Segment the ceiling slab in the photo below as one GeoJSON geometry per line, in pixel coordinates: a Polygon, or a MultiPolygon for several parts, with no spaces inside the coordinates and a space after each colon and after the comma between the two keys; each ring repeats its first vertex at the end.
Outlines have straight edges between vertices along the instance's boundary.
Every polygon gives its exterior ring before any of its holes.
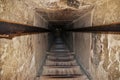
{"type": "Polygon", "coordinates": [[[68,21],[69,22],[77,19],[82,16],[86,13],[92,10],[93,8],[93,6],[84,6],[79,9],[68,8],[62,9],[48,9],[36,8],[36,12],[40,14],[40,16],[47,20],[48,21],[68,21]]]}

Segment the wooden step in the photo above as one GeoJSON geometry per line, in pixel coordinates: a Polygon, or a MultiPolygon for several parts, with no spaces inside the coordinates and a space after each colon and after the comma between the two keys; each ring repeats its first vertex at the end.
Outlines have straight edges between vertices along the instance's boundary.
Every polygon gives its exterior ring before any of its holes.
{"type": "Polygon", "coordinates": [[[49,53],[46,55],[50,56],[59,57],[63,57],[74,56],[74,54],[68,53],[63,53],[60,52],[56,53],[49,53]]]}
{"type": "Polygon", "coordinates": [[[76,60],[64,62],[59,62],[46,60],[45,65],[57,65],[55,66],[59,65],[57,66],[61,65],[59,66],[66,65],[66,66],[69,65],[67,66],[72,65],[77,65],[76,60]]]}
{"type": "Polygon", "coordinates": [[[55,47],[54,45],[51,49],[51,50],[55,50],[59,49],[68,50],[68,48],[66,46],[62,45],[56,45],[55,47]]]}
{"type": "Polygon", "coordinates": [[[63,53],[67,52],[71,52],[70,51],[66,49],[67,50],[62,49],[58,49],[56,50],[55,48],[54,50],[50,50],[50,52],[57,52],[55,53],[59,52],[63,53]]]}
{"type": "Polygon", "coordinates": [[[77,66],[70,68],[54,68],[46,66],[44,66],[43,69],[43,75],[63,75],[76,74],[82,74],[82,73],[79,66],[77,66]]]}
{"type": "Polygon", "coordinates": [[[79,74],[62,74],[58,75],[54,74],[56,75],[41,75],[43,76],[53,78],[75,78],[83,75],[79,74]]]}
{"type": "Polygon", "coordinates": [[[58,45],[52,47],[57,47],[61,48],[66,47],[66,46],[62,44],[58,44],[58,45]]]}
{"type": "Polygon", "coordinates": [[[74,59],[74,56],[63,56],[65,57],[58,56],[60,57],[56,56],[47,56],[47,59],[74,59]]]}
{"type": "Polygon", "coordinates": [[[58,62],[63,62],[74,61],[76,59],[46,59],[46,60],[58,62]]]}
{"type": "Polygon", "coordinates": [[[58,61],[60,62],[63,61],[61,62],[66,61],[72,61],[76,59],[73,58],[69,59],[71,58],[66,58],[60,59],[62,58],[56,58],[52,59],[48,58],[46,60],[55,61],[59,62],[58,61]]]}
{"type": "Polygon", "coordinates": [[[51,78],[46,76],[42,76],[37,80],[90,80],[84,75],[80,76],[79,76],[72,78],[51,78]]]}
{"type": "Polygon", "coordinates": [[[57,50],[61,49],[64,50],[68,50],[68,48],[64,47],[58,47],[56,46],[52,49],[57,50]]]}
{"type": "Polygon", "coordinates": [[[77,64],[69,64],[65,63],[67,64],[47,64],[43,66],[55,67],[65,67],[65,68],[69,67],[78,66],[77,64]]]}
{"type": "Polygon", "coordinates": [[[69,65],[71,66],[67,65],[56,65],[58,66],[54,65],[45,65],[46,67],[53,68],[73,68],[77,66],[79,65],[69,65]]]}

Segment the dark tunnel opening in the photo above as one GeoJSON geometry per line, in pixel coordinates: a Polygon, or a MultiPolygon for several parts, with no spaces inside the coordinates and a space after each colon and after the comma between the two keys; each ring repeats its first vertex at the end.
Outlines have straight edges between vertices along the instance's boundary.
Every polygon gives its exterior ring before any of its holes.
{"type": "Polygon", "coordinates": [[[73,49],[73,36],[72,32],[66,32],[65,30],[74,27],[72,26],[66,26],[72,22],[70,21],[49,21],[48,24],[48,29],[49,29],[53,32],[49,33],[48,34],[48,50],[49,52],[52,45],[53,45],[57,38],[61,38],[64,43],[72,53],[73,49]]]}

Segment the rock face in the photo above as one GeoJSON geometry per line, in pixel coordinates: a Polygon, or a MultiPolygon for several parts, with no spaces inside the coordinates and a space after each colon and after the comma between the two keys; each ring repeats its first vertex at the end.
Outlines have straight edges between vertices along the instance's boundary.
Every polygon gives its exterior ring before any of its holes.
{"type": "MultiPolygon", "coordinates": [[[[94,5],[94,9],[93,10],[88,17],[84,18],[84,16],[79,20],[85,23],[81,25],[87,26],[92,24],[93,25],[98,25],[107,24],[115,22],[120,22],[120,8],[119,10],[120,4],[119,6],[120,2],[119,0],[0,0],[0,18],[1,20],[5,20],[12,21],[24,24],[27,24],[41,26],[46,26],[47,22],[41,18],[39,14],[36,13],[35,9],[38,8],[54,8],[58,9],[67,8],[71,8],[78,9],[85,4],[89,4],[94,5]]],[[[14,38],[10,40],[8,39],[0,39],[0,80],[34,80],[38,72],[37,72],[42,64],[40,64],[42,61],[45,54],[47,44],[46,41],[47,37],[45,36],[48,34],[35,34],[33,35],[28,35],[14,38]]],[[[93,80],[120,80],[120,35],[116,34],[92,34],[88,36],[87,34],[81,34],[77,33],[74,42],[76,42],[76,47],[75,52],[78,53],[79,57],[81,58],[81,61],[85,67],[86,68],[90,70],[88,71],[92,74],[93,80]],[[88,47],[86,42],[88,40],[90,43],[88,47]],[[79,53],[82,49],[83,54],[81,53],[82,54],[79,53]],[[81,46],[82,43],[85,46],[81,46]],[[86,51],[87,48],[90,51],[86,51]]],[[[75,22],[77,23],[73,26],[81,24],[80,22],[75,22]]]]}
{"type": "MultiPolygon", "coordinates": [[[[41,63],[45,53],[46,49],[46,34],[32,34],[34,35],[29,35],[17,37],[12,39],[0,39],[0,80],[34,80],[36,76],[41,65],[40,63],[41,63]]],[[[27,5],[28,4],[22,1],[24,0],[11,0],[13,1],[7,0],[0,0],[0,18],[1,20],[5,20],[12,21],[24,24],[27,24],[41,26],[45,26],[46,24],[46,22],[40,18],[38,19],[39,15],[35,14],[34,7],[32,7],[33,5],[32,3],[31,6],[27,5]],[[37,20],[38,21],[40,22],[38,24],[37,20]]]]}
{"type": "MultiPolygon", "coordinates": [[[[92,34],[91,37],[91,47],[89,60],[90,65],[89,66],[90,72],[93,78],[93,80],[120,80],[120,43],[119,38],[120,40],[120,35],[118,34],[92,34]]],[[[88,0],[84,0],[84,3],[90,3],[94,5],[95,6],[92,13],[92,22],[93,26],[96,25],[108,24],[116,22],[120,22],[120,12],[119,14],[120,8],[119,10],[120,4],[119,6],[120,2],[119,0],[88,0]]],[[[83,50],[84,53],[83,47],[78,46],[80,49],[76,51],[83,50]]],[[[76,44],[80,44],[86,45],[82,43],[81,42],[76,44]]],[[[83,60],[82,57],[81,57],[82,61],[83,60]]],[[[81,40],[84,39],[83,37],[81,40]]],[[[89,19],[85,20],[88,21],[88,20],[89,19]]],[[[79,39],[78,36],[77,38],[79,39]]],[[[86,41],[85,39],[84,42],[86,41]]],[[[84,20],[83,18],[82,20],[84,20]]],[[[79,55],[81,55],[80,53],[79,55]]],[[[85,64],[84,66],[86,66],[85,64]]]]}

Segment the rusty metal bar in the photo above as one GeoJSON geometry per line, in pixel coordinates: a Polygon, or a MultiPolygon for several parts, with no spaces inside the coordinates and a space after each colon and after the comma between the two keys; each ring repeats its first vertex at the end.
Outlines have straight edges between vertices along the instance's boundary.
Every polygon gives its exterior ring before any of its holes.
{"type": "Polygon", "coordinates": [[[83,32],[88,33],[113,33],[117,34],[115,33],[119,34],[120,32],[120,23],[115,23],[117,24],[111,24],[105,25],[95,26],[83,27],[79,28],[67,29],[64,31],[77,32],[82,32],[85,33],[83,32]]]}
{"type": "Polygon", "coordinates": [[[0,37],[7,38],[12,38],[16,36],[24,35],[28,34],[41,33],[50,32],[50,30],[45,28],[42,28],[34,26],[26,25],[15,23],[8,22],[2,21],[0,21],[0,37]]]}

